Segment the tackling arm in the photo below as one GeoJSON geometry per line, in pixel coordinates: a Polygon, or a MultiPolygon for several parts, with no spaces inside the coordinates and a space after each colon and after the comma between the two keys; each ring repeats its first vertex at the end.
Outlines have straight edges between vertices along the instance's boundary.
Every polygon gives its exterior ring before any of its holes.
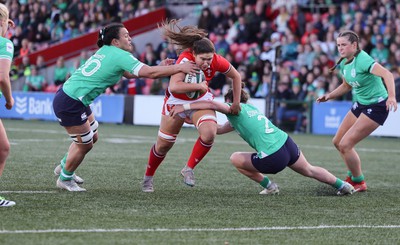
{"type": "MultiPolygon", "coordinates": [[[[145,65],[139,70],[139,76],[137,76],[129,72],[125,71],[123,75],[124,77],[129,78],[143,77],[155,79],[155,78],[166,77],[170,76],[174,74],[182,72],[183,73],[195,74],[198,72],[198,68],[196,64],[191,62],[186,62],[182,64],[168,65],[151,66],[145,65]]],[[[164,64],[168,64],[167,60],[164,64]]]]}
{"type": "Polygon", "coordinates": [[[242,84],[241,77],[238,71],[231,65],[231,67],[230,71],[225,75],[232,79],[233,95],[233,101],[231,107],[231,113],[235,115],[236,115],[240,112],[241,108],[240,104],[241,98],[241,94],[242,84]]]}

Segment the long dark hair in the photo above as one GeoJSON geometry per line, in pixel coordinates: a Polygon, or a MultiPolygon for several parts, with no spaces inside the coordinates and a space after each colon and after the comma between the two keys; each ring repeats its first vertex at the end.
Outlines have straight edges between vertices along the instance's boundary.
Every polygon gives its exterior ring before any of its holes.
{"type": "Polygon", "coordinates": [[[112,40],[115,39],[119,39],[119,33],[121,28],[124,28],[124,25],[121,23],[112,23],[99,30],[97,45],[100,49],[103,45],[111,45],[112,40]]]}
{"type": "MultiPolygon", "coordinates": [[[[247,103],[247,100],[248,102],[250,96],[249,95],[243,88],[245,87],[245,83],[243,81],[241,85],[242,86],[240,98],[240,103],[247,103]]],[[[233,102],[233,90],[231,87],[226,94],[224,96],[225,101],[229,102],[233,102]]]]}
{"type": "MultiPolygon", "coordinates": [[[[349,39],[350,43],[352,43],[356,42],[357,44],[357,50],[355,54],[354,55],[355,58],[361,51],[359,43],[360,41],[359,37],[355,32],[348,30],[346,31],[342,32],[337,36],[340,37],[347,37],[348,41],[349,39]]],[[[334,66],[329,69],[330,72],[333,72],[336,68],[342,61],[345,58],[341,57],[334,66]]],[[[348,62],[350,62],[349,60],[348,62]]]]}
{"type": "Polygon", "coordinates": [[[181,27],[178,26],[179,20],[173,19],[171,20],[162,22],[159,26],[163,31],[164,35],[173,43],[179,45],[181,49],[192,49],[195,54],[214,53],[215,49],[214,45],[211,40],[206,37],[208,34],[204,29],[200,29],[195,26],[190,25],[181,27]]]}

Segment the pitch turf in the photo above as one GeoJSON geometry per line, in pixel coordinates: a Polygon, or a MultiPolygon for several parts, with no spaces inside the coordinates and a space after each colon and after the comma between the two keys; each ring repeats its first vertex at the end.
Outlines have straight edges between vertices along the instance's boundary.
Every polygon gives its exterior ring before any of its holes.
{"type": "MultiPolygon", "coordinates": [[[[218,137],[212,150],[195,170],[196,186],[191,188],[183,184],[180,174],[198,133],[189,127],[183,129],[176,144],[155,175],[155,193],[142,193],[140,189],[149,151],[155,140],[158,128],[152,127],[101,124],[99,129],[100,139],[77,172],[85,181],[86,193],[70,193],[57,189],[53,173],[54,165],[65,154],[70,142],[64,130],[55,122],[3,120],[12,145],[12,151],[0,183],[0,195],[17,202],[17,206],[0,209],[0,244],[336,244],[400,244],[399,172],[400,144],[399,138],[368,138],[357,147],[360,155],[369,189],[366,193],[357,193],[353,196],[337,197],[332,187],[301,176],[288,169],[269,177],[280,185],[280,196],[262,196],[257,193],[262,190],[258,185],[238,173],[229,162],[229,155],[235,151],[250,151],[249,147],[234,133],[218,137]]],[[[332,136],[292,135],[310,162],[324,167],[339,177],[344,178],[346,171],[338,153],[331,143],[332,136]]]]}

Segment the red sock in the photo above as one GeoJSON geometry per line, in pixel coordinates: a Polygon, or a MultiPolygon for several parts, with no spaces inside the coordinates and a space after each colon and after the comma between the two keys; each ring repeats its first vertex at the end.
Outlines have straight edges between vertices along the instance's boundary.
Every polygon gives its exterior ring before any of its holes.
{"type": "Polygon", "coordinates": [[[165,157],[165,154],[164,156],[158,155],[156,151],[155,150],[155,145],[152,146],[149,156],[148,164],[147,166],[145,175],[148,176],[153,176],[159,165],[161,164],[165,157]]]}
{"type": "Polygon", "coordinates": [[[187,166],[193,169],[195,168],[195,167],[204,157],[210,150],[212,146],[212,144],[207,144],[202,141],[201,141],[200,137],[199,137],[194,146],[190,157],[188,161],[187,166]]]}

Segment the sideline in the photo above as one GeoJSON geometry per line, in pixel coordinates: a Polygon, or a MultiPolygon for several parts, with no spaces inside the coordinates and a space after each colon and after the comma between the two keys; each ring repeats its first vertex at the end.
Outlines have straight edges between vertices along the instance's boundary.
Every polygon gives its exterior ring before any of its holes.
{"type": "Polygon", "coordinates": [[[130,232],[204,232],[237,231],[263,231],[286,230],[309,230],[332,229],[395,229],[399,229],[400,225],[345,225],[337,226],[322,225],[318,226],[307,226],[289,227],[285,226],[281,227],[253,227],[231,228],[178,228],[174,229],[170,228],[140,229],[60,229],[38,230],[0,230],[0,234],[25,234],[48,233],[107,233],[130,232]]]}

